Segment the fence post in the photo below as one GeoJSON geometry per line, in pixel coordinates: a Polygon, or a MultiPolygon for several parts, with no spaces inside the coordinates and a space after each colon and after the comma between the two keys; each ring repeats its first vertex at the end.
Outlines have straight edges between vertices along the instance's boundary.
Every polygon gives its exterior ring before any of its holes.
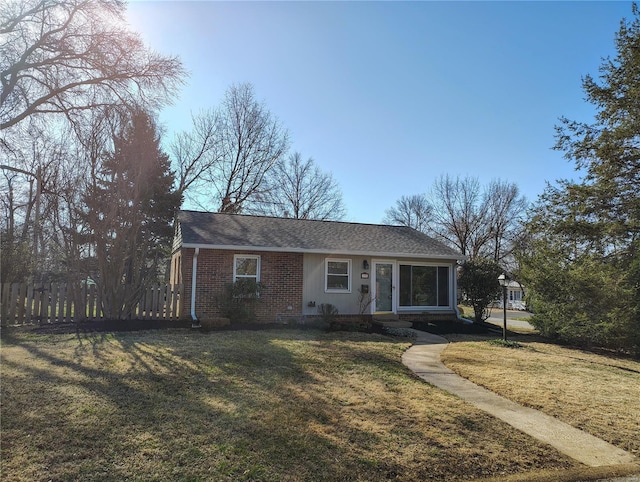
{"type": "Polygon", "coordinates": [[[50,294],[49,298],[50,304],[50,309],[48,310],[49,316],[49,322],[53,322],[57,321],[57,317],[58,301],[59,297],[58,294],[59,285],[56,283],[50,283],[50,294]]]}
{"type": "Polygon", "coordinates": [[[9,298],[9,302],[8,319],[10,320],[11,324],[15,324],[16,322],[17,298],[18,298],[19,283],[11,283],[11,290],[9,298]]]}
{"type": "Polygon", "coordinates": [[[174,319],[180,319],[182,312],[182,298],[183,288],[184,288],[182,284],[175,284],[173,292],[173,315],[174,319]]]}
{"type": "Polygon", "coordinates": [[[102,290],[100,289],[96,286],[96,300],[95,319],[102,319],[102,290]]]}
{"type": "Polygon", "coordinates": [[[73,288],[74,297],[73,308],[73,317],[74,321],[83,321],[87,319],[87,297],[88,287],[86,281],[83,283],[74,283],[73,288]]]}
{"type": "Polygon", "coordinates": [[[171,320],[171,285],[165,284],[162,293],[162,317],[166,320],[171,320]]]}
{"type": "Polygon", "coordinates": [[[27,287],[26,310],[25,315],[25,322],[30,323],[34,317],[35,312],[34,309],[34,294],[35,288],[33,284],[29,284],[27,287]]]}
{"type": "Polygon", "coordinates": [[[150,319],[152,318],[151,314],[152,308],[152,288],[147,287],[144,291],[144,319],[150,319]]]}
{"type": "Polygon", "coordinates": [[[16,302],[17,300],[17,318],[16,323],[25,323],[26,302],[27,292],[27,284],[19,284],[18,296],[16,302]]]}
{"type": "MultiPolygon", "coordinates": [[[[68,292],[67,291],[67,287],[65,283],[58,283],[58,322],[65,322],[65,312],[68,292]]],[[[55,322],[55,316],[54,319],[55,322]]]]}
{"type": "Polygon", "coordinates": [[[51,284],[43,284],[41,293],[40,314],[40,323],[44,322],[48,323],[50,319],[50,313],[51,301],[50,297],[51,293],[51,284]]]}
{"type": "Polygon", "coordinates": [[[33,301],[32,320],[39,322],[41,321],[41,315],[42,293],[42,287],[34,284],[33,291],[33,301]]]}
{"type": "Polygon", "coordinates": [[[10,283],[5,283],[0,286],[1,293],[0,310],[0,324],[3,326],[8,325],[9,298],[10,290],[10,283]]]}
{"type": "Polygon", "coordinates": [[[161,289],[159,285],[152,288],[153,292],[153,307],[152,314],[153,318],[157,319],[161,319],[162,318],[159,304],[160,295],[159,297],[160,291],[161,289]]]}

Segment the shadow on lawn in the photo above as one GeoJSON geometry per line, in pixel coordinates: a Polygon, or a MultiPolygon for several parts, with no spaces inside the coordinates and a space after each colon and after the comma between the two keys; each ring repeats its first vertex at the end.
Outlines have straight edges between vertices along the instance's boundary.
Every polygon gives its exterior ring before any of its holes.
{"type": "MultiPolygon", "coordinates": [[[[46,348],[45,343],[18,343],[38,362],[33,364],[4,359],[5,369],[20,372],[34,382],[29,389],[42,393],[44,406],[35,415],[12,402],[13,389],[10,379],[5,379],[5,398],[3,410],[3,452],[26,451],[26,457],[38,460],[43,472],[33,472],[34,478],[71,479],[94,478],[102,472],[106,480],[138,479],[154,472],[160,478],[229,478],[234,480],[279,479],[284,473],[297,480],[314,478],[347,479],[372,469],[356,459],[336,458],[337,443],[330,437],[308,429],[310,425],[334,424],[341,414],[312,409],[319,405],[314,399],[317,380],[304,369],[289,350],[270,343],[260,346],[250,343],[251,351],[243,351],[233,344],[226,345],[211,337],[216,350],[194,353],[194,348],[202,345],[202,339],[190,344],[194,335],[186,334],[182,343],[172,344],[171,338],[152,334],[98,334],[77,335],[77,345],[71,358],[46,348]],[[28,447],[23,427],[38,431],[38,445],[28,447]]],[[[372,436],[352,428],[351,441],[362,440],[372,436]]]]}
{"type": "MultiPolygon", "coordinates": [[[[80,333],[57,342],[15,338],[10,345],[28,352],[28,356],[3,357],[4,389],[2,428],[4,470],[16,470],[27,462],[31,468],[24,480],[136,479],[175,480],[373,480],[400,478],[404,480],[451,479],[530,469],[532,464],[514,459],[484,462],[482,447],[465,448],[465,444],[444,450],[438,435],[415,430],[416,419],[395,398],[405,383],[414,383],[399,359],[406,342],[375,335],[286,331],[195,333],[186,331],[130,333],[80,333]],[[385,449],[390,436],[380,429],[387,424],[403,438],[400,447],[420,447],[413,461],[401,463],[385,449]],[[381,385],[385,398],[376,399],[377,405],[389,403],[390,407],[365,407],[375,383],[381,385]],[[383,343],[399,343],[397,352],[384,349],[383,343]],[[396,419],[405,421],[412,428],[396,425],[396,419]],[[342,390],[341,385],[355,384],[350,390],[342,390]]],[[[455,431],[459,437],[473,441],[478,427],[460,427],[443,413],[432,420],[441,432],[455,431]]],[[[545,455],[540,457],[540,465],[562,465],[564,461],[549,461],[545,455]]]]}

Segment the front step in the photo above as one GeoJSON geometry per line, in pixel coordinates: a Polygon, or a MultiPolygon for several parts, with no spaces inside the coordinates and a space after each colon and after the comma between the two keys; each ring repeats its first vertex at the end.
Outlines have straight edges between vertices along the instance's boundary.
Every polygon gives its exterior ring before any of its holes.
{"type": "Polygon", "coordinates": [[[389,328],[411,328],[413,323],[406,321],[400,320],[398,315],[393,313],[385,313],[383,314],[374,314],[372,318],[372,323],[375,325],[384,327],[389,328]]]}

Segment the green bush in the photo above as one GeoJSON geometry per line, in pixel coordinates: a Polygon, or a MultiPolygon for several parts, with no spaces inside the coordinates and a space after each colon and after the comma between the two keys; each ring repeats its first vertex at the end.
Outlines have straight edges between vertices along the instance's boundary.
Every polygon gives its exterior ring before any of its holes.
{"type": "Polygon", "coordinates": [[[492,260],[476,259],[463,263],[458,282],[461,292],[474,309],[474,321],[481,322],[487,319],[489,315],[488,310],[488,306],[499,297],[500,288],[498,277],[502,272],[501,267],[492,260]]]}
{"type": "Polygon", "coordinates": [[[217,302],[218,309],[223,317],[228,318],[232,323],[250,323],[255,321],[255,306],[260,300],[260,295],[265,286],[251,279],[238,279],[235,283],[226,283],[223,293],[218,298],[217,302]]]}
{"type": "Polygon", "coordinates": [[[640,319],[634,305],[635,290],[630,282],[627,274],[617,266],[595,256],[584,255],[568,261],[555,252],[552,257],[547,249],[524,260],[525,282],[529,289],[530,303],[534,313],[530,321],[543,335],[585,347],[605,347],[640,354],[640,319]]]}

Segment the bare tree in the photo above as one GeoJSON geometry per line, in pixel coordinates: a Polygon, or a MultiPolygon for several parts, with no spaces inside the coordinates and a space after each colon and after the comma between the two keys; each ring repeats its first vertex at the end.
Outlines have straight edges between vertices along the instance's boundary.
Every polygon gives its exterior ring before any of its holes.
{"type": "MultiPolygon", "coordinates": [[[[80,241],[70,248],[81,229],[73,211],[80,208],[81,181],[90,169],[77,160],[85,159],[83,141],[93,136],[91,120],[100,116],[107,106],[126,110],[128,105],[141,105],[153,109],[170,102],[184,75],[180,61],[174,57],[164,57],[145,48],[139,36],[128,28],[124,16],[126,4],[121,0],[0,0],[0,158],[11,168],[41,174],[37,188],[32,176],[3,175],[2,209],[8,218],[3,239],[28,253],[31,261],[37,255],[38,276],[59,276],[63,270],[79,263],[71,257],[84,245],[80,241]]],[[[10,252],[3,244],[3,256],[10,252]]]]}
{"type": "Polygon", "coordinates": [[[403,196],[397,200],[395,205],[385,211],[383,222],[388,224],[408,226],[425,233],[429,231],[430,225],[433,219],[433,208],[426,196],[422,194],[417,195],[403,196]]]}
{"type": "Polygon", "coordinates": [[[3,247],[2,251],[3,267],[10,271],[17,265],[24,266],[17,273],[22,280],[48,277],[55,270],[54,261],[47,252],[52,248],[52,242],[57,233],[49,228],[48,222],[55,213],[56,205],[55,197],[61,175],[67,171],[69,158],[68,144],[65,140],[68,134],[61,125],[54,131],[43,131],[36,125],[26,125],[19,130],[24,134],[16,139],[11,150],[4,144],[0,146],[0,158],[6,161],[7,165],[0,165],[3,174],[0,181],[0,219],[6,220],[1,227],[3,247]],[[18,259],[11,254],[16,249],[23,251],[22,259],[18,259]]]}
{"type": "Polygon", "coordinates": [[[164,57],[145,48],[139,36],[127,28],[124,16],[126,6],[122,0],[4,0],[0,5],[0,130],[13,126],[33,115],[54,113],[63,114],[70,119],[88,109],[100,106],[117,104],[143,104],[148,108],[159,107],[170,99],[185,73],[180,62],[176,57],[164,57]]]}
{"type": "MultiPolygon", "coordinates": [[[[523,235],[523,223],[528,204],[525,198],[520,195],[518,186],[514,183],[498,180],[494,180],[485,188],[483,205],[486,210],[490,230],[491,238],[488,242],[486,257],[503,264],[512,264],[512,254],[514,249],[523,235]]],[[[515,270],[515,265],[510,267],[515,270]]]]}
{"type": "Polygon", "coordinates": [[[0,200],[0,217],[3,221],[0,227],[0,283],[6,283],[21,282],[28,278],[33,268],[33,257],[30,240],[28,236],[27,223],[22,223],[17,219],[19,210],[29,204],[33,190],[33,181],[29,185],[30,189],[25,192],[20,192],[19,188],[27,183],[18,180],[25,174],[11,170],[2,170],[3,184],[0,200]],[[25,198],[25,194],[30,195],[25,198]]]}
{"type": "Polygon", "coordinates": [[[180,194],[195,200],[199,193],[203,194],[206,187],[202,185],[206,176],[211,176],[219,160],[220,152],[218,148],[218,138],[217,113],[211,109],[192,116],[192,130],[181,132],[175,135],[174,139],[170,146],[177,182],[177,189],[180,194]]]}
{"type": "Polygon", "coordinates": [[[263,104],[258,103],[255,99],[252,84],[232,85],[227,91],[217,121],[217,140],[216,145],[218,162],[209,175],[209,181],[214,185],[217,192],[221,212],[240,212],[248,199],[263,190],[265,175],[287,151],[289,143],[288,133],[266,108],[263,104]]]}
{"type": "Polygon", "coordinates": [[[483,188],[476,177],[455,178],[445,175],[437,179],[434,183],[430,197],[434,210],[434,216],[429,228],[428,232],[473,259],[478,258],[489,259],[503,264],[509,264],[511,254],[521,234],[521,222],[527,208],[527,203],[524,197],[520,196],[517,185],[496,179],[483,188]]]}
{"type": "Polygon", "coordinates": [[[345,212],[341,190],[331,174],[323,172],[315,163],[312,157],[303,162],[302,156],[298,151],[286,158],[278,161],[268,175],[265,192],[255,197],[249,209],[250,212],[259,214],[300,219],[329,220],[338,220],[344,218],[345,212]]]}
{"type": "Polygon", "coordinates": [[[473,258],[480,254],[480,250],[489,238],[489,228],[486,221],[486,213],[482,205],[482,195],[478,179],[469,177],[461,179],[457,177],[452,179],[449,175],[442,175],[434,182],[430,196],[432,201],[434,218],[432,233],[446,243],[456,248],[462,254],[473,258]]]}

